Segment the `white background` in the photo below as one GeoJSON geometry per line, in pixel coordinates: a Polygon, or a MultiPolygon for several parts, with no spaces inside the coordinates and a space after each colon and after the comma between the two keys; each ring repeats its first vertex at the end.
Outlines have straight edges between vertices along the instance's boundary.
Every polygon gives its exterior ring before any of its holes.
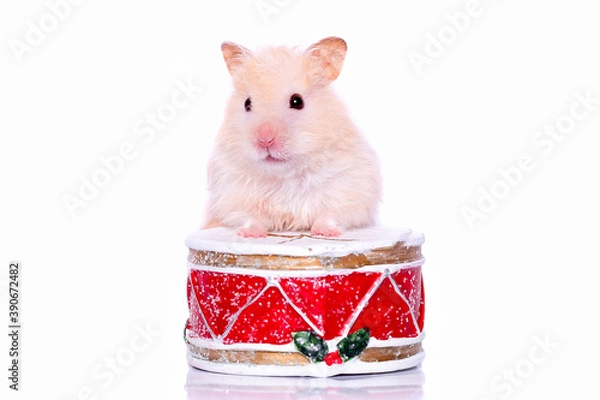
{"type": "MultiPolygon", "coordinates": [[[[205,166],[231,84],[220,51],[220,42],[230,39],[251,48],[266,44],[308,45],[332,34],[345,38],[349,47],[345,66],[335,86],[382,160],[386,196],[379,212],[385,225],[410,227],[425,233],[427,312],[423,386],[403,391],[403,374],[387,377],[390,398],[532,399],[549,398],[590,398],[597,388],[599,350],[597,256],[599,213],[600,60],[598,12],[589,1],[483,1],[462,31],[451,30],[446,14],[465,10],[467,1],[391,2],[265,1],[275,6],[272,14],[260,16],[256,1],[83,1],[20,58],[12,49],[16,40],[26,44],[31,24],[52,23],[50,7],[42,1],[3,2],[0,8],[0,137],[1,211],[0,264],[21,260],[22,320],[21,392],[7,389],[8,337],[0,339],[1,398],[73,399],[89,390],[100,399],[153,398],[186,399],[187,367],[182,332],[187,313],[185,294],[185,236],[200,225],[206,196],[205,166]],[[81,180],[103,167],[97,157],[113,154],[125,143],[132,143],[137,153],[85,207],[78,208],[73,219],[64,208],[65,194],[76,196],[81,180]],[[205,89],[152,139],[143,142],[133,128],[170,99],[177,83],[191,79],[205,89]],[[566,120],[577,93],[589,91],[597,103],[553,149],[544,152],[530,142],[537,128],[566,120]],[[460,210],[476,208],[480,190],[493,188],[504,197],[470,228],[460,210]],[[527,154],[536,166],[515,179],[509,190],[498,171],[513,168],[527,154]],[[117,373],[108,373],[107,360],[125,352],[135,357],[117,373]],[[434,55],[418,72],[409,59],[410,52],[426,54],[434,55]],[[427,41],[441,33],[448,35],[436,55],[427,41]],[[148,325],[157,333],[144,343],[135,331],[148,325]],[[543,351],[535,342],[549,340],[552,346],[543,351]],[[146,347],[132,354],[132,343],[146,347]],[[513,370],[513,384],[505,378],[513,370]]],[[[378,383],[366,379],[362,390],[356,380],[319,382],[298,379],[280,398],[354,398],[367,396],[378,383]]],[[[194,388],[188,397],[226,398],[228,380],[216,376],[217,389],[194,388]]],[[[1,268],[1,324],[7,326],[7,267],[1,268]]],[[[205,378],[192,370],[190,384],[205,378]]]]}

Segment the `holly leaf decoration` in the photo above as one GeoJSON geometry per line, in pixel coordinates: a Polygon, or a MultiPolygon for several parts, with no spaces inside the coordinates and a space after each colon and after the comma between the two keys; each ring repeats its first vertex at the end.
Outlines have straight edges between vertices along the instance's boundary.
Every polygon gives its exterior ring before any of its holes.
{"type": "Polygon", "coordinates": [[[312,362],[322,362],[325,358],[328,352],[328,346],[325,340],[314,332],[309,330],[307,331],[301,331],[292,333],[294,343],[299,352],[306,356],[312,362]]]}
{"type": "Polygon", "coordinates": [[[187,338],[187,330],[190,329],[189,318],[186,321],[183,332],[183,338],[185,343],[188,344],[189,342],[187,338]]]}
{"type": "Polygon", "coordinates": [[[340,356],[344,362],[345,362],[359,355],[363,351],[367,348],[370,338],[370,332],[368,328],[362,328],[344,338],[337,344],[337,348],[340,356]]]}

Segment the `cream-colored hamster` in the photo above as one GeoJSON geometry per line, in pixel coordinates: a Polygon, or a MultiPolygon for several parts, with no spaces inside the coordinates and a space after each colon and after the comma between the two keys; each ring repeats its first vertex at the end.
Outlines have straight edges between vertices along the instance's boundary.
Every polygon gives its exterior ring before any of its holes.
{"type": "Polygon", "coordinates": [[[330,237],[338,236],[346,229],[366,226],[373,223],[381,195],[381,180],[378,158],[351,120],[344,105],[329,85],[340,74],[347,47],[343,38],[328,37],[304,50],[285,47],[270,47],[254,52],[232,42],[224,42],[221,47],[227,67],[233,79],[234,90],[227,104],[225,115],[208,167],[209,199],[204,227],[224,226],[237,228],[238,235],[245,237],[264,237],[270,231],[302,231],[310,229],[312,234],[330,237]]]}

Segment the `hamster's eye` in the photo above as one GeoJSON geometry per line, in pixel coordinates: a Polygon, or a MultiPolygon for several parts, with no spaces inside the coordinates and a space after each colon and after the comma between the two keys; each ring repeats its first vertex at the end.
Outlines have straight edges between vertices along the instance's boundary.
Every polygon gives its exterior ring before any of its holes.
{"type": "Polygon", "coordinates": [[[304,102],[302,98],[299,94],[293,94],[290,98],[290,108],[301,110],[304,106],[304,102]]]}
{"type": "Polygon", "coordinates": [[[252,108],[251,98],[250,97],[246,99],[244,105],[246,112],[250,112],[252,108]]]}

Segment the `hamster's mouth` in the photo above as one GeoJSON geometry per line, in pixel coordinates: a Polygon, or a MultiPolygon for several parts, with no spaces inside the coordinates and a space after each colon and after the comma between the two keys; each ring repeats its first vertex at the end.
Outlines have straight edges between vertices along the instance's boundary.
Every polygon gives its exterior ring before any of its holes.
{"type": "Polygon", "coordinates": [[[283,159],[277,158],[269,154],[263,160],[268,163],[281,163],[286,161],[283,159]]]}
{"type": "Polygon", "coordinates": [[[283,163],[287,161],[284,156],[283,156],[277,152],[274,152],[269,149],[266,149],[268,150],[264,153],[262,155],[261,161],[262,161],[269,164],[276,164],[283,163]]]}

